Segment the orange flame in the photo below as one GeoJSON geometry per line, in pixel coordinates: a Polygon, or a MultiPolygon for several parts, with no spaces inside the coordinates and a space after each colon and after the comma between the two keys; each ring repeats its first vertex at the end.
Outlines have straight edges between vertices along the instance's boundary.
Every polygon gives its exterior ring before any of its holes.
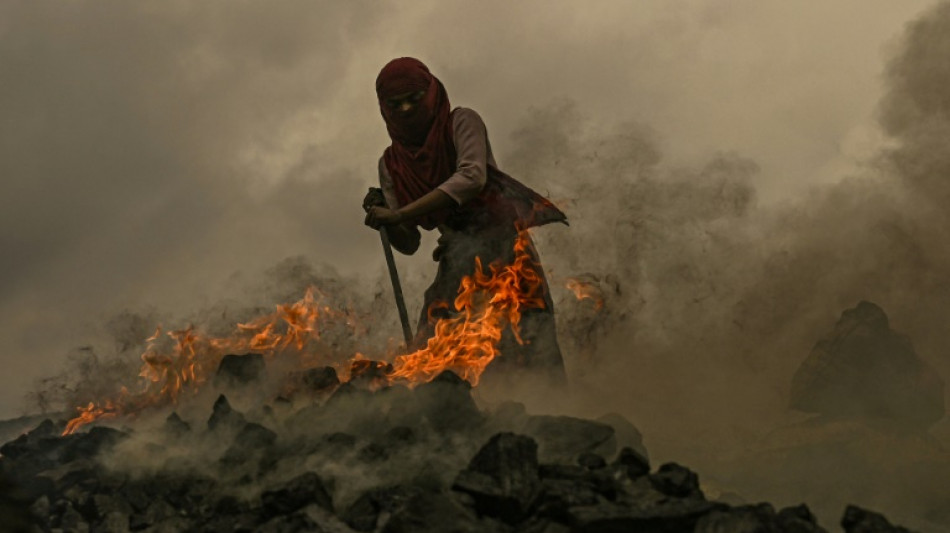
{"type": "Polygon", "coordinates": [[[302,299],[292,304],[277,305],[275,312],[238,325],[229,337],[213,337],[200,334],[193,326],[167,332],[163,338],[160,326],[148,340],[139,377],[145,378],[142,392],[131,394],[124,387],[117,396],[77,408],[78,415],[69,422],[63,433],[69,434],[94,421],[139,413],[143,409],[177,403],[183,391],[195,392],[210,376],[226,353],[259,352],[268,359],[286,350],[300,357],[299,365],[329,364],[350,379],[364,379],[373,388],[383,386],[394,380],[404,380],[413,385],[430,380],[444,370],[452,370],[476,386],[488,363],[500,355],[498,344],[505,329],[510,325],[518,342],[523,344],[519,328],[522,312],[527,309],[544,307],[544,284],[529,249],[530,243],[527,232],[520,232],[514,244],[515,258],[511,265],[490,264],[490,274],[483,273],[480,259],[476,258],[475,274],[463,278],[454,305],[457,312],[453,317],[441,319],[435,324],[435,334],[423,349],[395,358],[392,364],[368,360],[359,353],[334,360],[331,350],[319,345],[321,328],[336,320],[352,330],[356,327],[351,313],[332,309],[319,303],[323,296],[314,287],[309,288],[302,299]],[[172,349],[163,349],[167,338],[173,341],[172,349]]]}
{"type": "Polygon", "coordinates": [[[311,343],[319,340],[318,321],[342,321],[346,327],[353,328],[355,323],[349,313],[334,310],[320,305],[315,295],[321,293],[311,286],[301,300],[291,304],[277,305],[275,312],[235,326],[237,330],[227,337],[211,337],[198,333],[193,326],[180,330],[168,331],[166,337],[174,341],[171,350],[163,348],[162,327],[146,340],[147,346],[141,357],[143,362],[139,376],[144,379],[144,389],[136,394],[129,394],[125,389],[115,398],[108,398],[77,409],[78,415],[67,423],[64,435],[72,433],[84,425],[97,420],[135,413],[147,407],[175,404],[182,392],[188,390],[195,392],[199,386],[207,380],[225,354],[254,351],[270,357],[291,346],[300,352],[311,343]]]}
{"type": "Polygon", "coordinates": [[[444,370],[451,370],[474,385],[478,384],[479,378],[489,363],[500,354],[498,344],[506,327],[510,324],[518,342],[522,343],[519,327],[522,311],[526,309],[544,307],[542,279],[529,251],[530,243],[527,232],[520,232],[515,244],[515,261],[510,265],[490,265],[491,275],[483,273],[480,259],[476,258],[475,275],[463,278],[454,306],[458,313],[455,317],[440,319],[435,325],[435,336],[429,339],[425,348],[395,359],[391,376],[412,382],[429,381],[444,370]]]}
{"type": "Polygon", "coordinates": [[[587,299],[593,300],[594,306],[597,311],[604,307],[604,299],[602,291],[594,282],[582,280],[579,278],[567,278],[565,285],[567,289],[571,290],[575,295],[578,300],[587,299]]]}

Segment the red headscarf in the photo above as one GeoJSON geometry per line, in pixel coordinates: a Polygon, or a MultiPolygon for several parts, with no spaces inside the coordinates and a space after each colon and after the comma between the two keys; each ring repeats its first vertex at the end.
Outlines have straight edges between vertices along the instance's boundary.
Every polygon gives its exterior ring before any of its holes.
{"type": "MultiPolygon", "coordinates": [[[[392,179],[396,197],[401,205],[407,205],[431,191],[453,174],[456,168],[456,152],[453,140],[453,127],[450,115],[450,103],[442,83],[417,59],[405,57],[390,61],[382,70],[376,79],[376,90],[381,113],[393,144],[384,151],[384,161],[392,179]],[[398,109],[390,109],[385,103],[385,98],[425,90],[425,94],[408,115],[402,115],[398,109]]],[[[445,213],[421,217],[416,222],[428,229],[432,229],[444,219],[445,213]]]]}
{"type": "MultiPolygon", "coordinates": [[[[417,59],[405,57],[388,62],[377,77],[376,88],[380,109],[392,142],[384,153],[384,162],[392,179],[396,198],[401,205],[407,205],[433,190],[456,171],[456,152],[449,100],[442,83],[417,59]],[[386,105],[385,100],[391,97],[425,90],[424,95],[410,114],[404,115],[386,105]]],[[[444,209],[418,218],[413,222],[430,230],[443,223],[455,228],[507,224],[520,228],[526,228],[554,222],[566,223],[566,216],[548,200],[508,175],[489,165],[486,185],[478,197],[455,209],[444,209]]]]}

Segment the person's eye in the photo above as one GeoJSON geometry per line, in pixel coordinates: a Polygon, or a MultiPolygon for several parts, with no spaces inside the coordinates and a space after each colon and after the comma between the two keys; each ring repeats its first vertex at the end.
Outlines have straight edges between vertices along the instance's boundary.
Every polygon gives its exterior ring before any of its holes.
{"type": "Polygon", "coordinates": [[[420,91],[413,94],[412,99],[415,103],[421,100],[425,95],[425,91],[420,91]]]}
{"type": "Polygon", "coordinates": [[[398,107],[399,103],[398,101],[392,100],[386,100],[385,102],[388,107],[393,109],[397,107],[398,107]]]}

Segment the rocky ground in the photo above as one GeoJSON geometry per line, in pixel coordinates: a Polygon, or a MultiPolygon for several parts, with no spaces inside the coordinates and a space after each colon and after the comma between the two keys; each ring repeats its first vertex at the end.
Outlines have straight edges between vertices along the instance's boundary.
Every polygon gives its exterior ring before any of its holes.
{"type": "MultiPolygon", "coordinates": [[[[507,402],[482,411],[471,397],[469,384],[448,371],[416,389],[397,386],[374,387],[372,381],[340,384],[333,369],[314,369],[301,376],[302,389],[292,396],[242,410],[236,408],[243,384],[253,381],[254,373],[232,359],[233,368],[215,381],[221,395],[208,397],[212,409],[183,408],[159,419],[142,417],[61,436],[65,422],[47,419],[1,447],[0,472],[3,482],[0,516],[3,531],[170,532],[174,531],[347,532],[693,532],[826,532],[804,504],[777,510],[767,503],[737,506],[705,498],[696,473],[674,462],[651,467],[637,429],[616,414],[597,420],[528,414],[520,403],[507,402]]],[[[848,533],[906,531],[873,512],[849,505],[843,512],[840,525],[848,533]]]]}

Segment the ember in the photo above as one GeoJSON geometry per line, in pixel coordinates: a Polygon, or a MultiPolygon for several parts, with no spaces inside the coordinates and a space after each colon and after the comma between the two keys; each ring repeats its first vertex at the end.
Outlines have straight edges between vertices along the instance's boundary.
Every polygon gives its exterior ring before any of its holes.
{"type": "Polygon", "coordinates": [[[163,338],[161,326],[148,339],[139,376],[145,379],[143,390],[133,394],[125,390],[115,397],[91,402],[88,406],[76,409],[79,413],[65,428],[64,435],[72,433],[84,425],[99,419],[134,414],[145,408],[175,404],[183,392],[195,393],[228,353],[258,352],[267,360],[279,355],[296,358],[295,364],[302,369],[328,365],[350,379],[361,376],[370,381],[372,388],[378,388],[394,380],[406,381],[410,386],[429,381],[444,370],[452,370],[475,385],[488,364],[500,355],[498,344],[504,330],[511,326],[519,343],[518,327],[523,310],[544,307],[543,284],[527,248],[529,244],[527,232],[522,232],[515,243],[515,261],[510,265],[489,265],[489,273],[484,272],[480,260],[476,259],[475,275],[463,279],[454,303],[455,315],[439,321],[425,348],[412,353],[395,357],[392,363],[369,361],[360,354],[337,354],[320,344],[322,328],[341,323],[355,332],[356,326],[352,313],[326,306],[318,289],[310,287],[302,299],[291,304],[277,305],[275,312],[238,325],[230,336],[214,337],[201,334],[194,326],[167,332],[163,338]],[[165,348],[165,336],[173,342],[170,350],[165,348]]]}
{"type": "MultiPolygon", "coordinates": [[[[294,411],[277,412],[277,402],[244,412],[220,394],[206,419],[194,417],[195,408],[183,411],[189,422],[173,412],[160,427],[141,426],[129,431],[97,426],[88,431],[58,437],[63,423],[48,420],[0,448],[0,487],[13,487],[2,494],[18,514],[3,517],[23,524],[17,531],[315,531],[408,533],[418,531],[547,531],[602,533],[617,531],[736,531],[740,530],[824,532],[804,504],[776,511],[769,503],[735,506],[706,497],[696,472],[673,462],[652,469],[638,432],[632,440],[622,436],[625,419],[609,423],[565,416],[530,416],[523,405],[509,402],[488,410],[478,409],[470,395],[471,385],[447,370],[421,386],[386,385],[374,391],[344,383],[328,398],[308,398],[294,411]]],[[[878,514],[849,505],[842,522],[846,531],[901,531],[878,514]]]]}
{"type": "Polygon", "coordinates": [[[566,278],[565,287],[573,292],[578,300],[589,299],[593,301],[595,309],[599,310],[604,307],[604,297],[602,292],[594,280],[588,280],[578,277],[574,278],[566,278]]]}

